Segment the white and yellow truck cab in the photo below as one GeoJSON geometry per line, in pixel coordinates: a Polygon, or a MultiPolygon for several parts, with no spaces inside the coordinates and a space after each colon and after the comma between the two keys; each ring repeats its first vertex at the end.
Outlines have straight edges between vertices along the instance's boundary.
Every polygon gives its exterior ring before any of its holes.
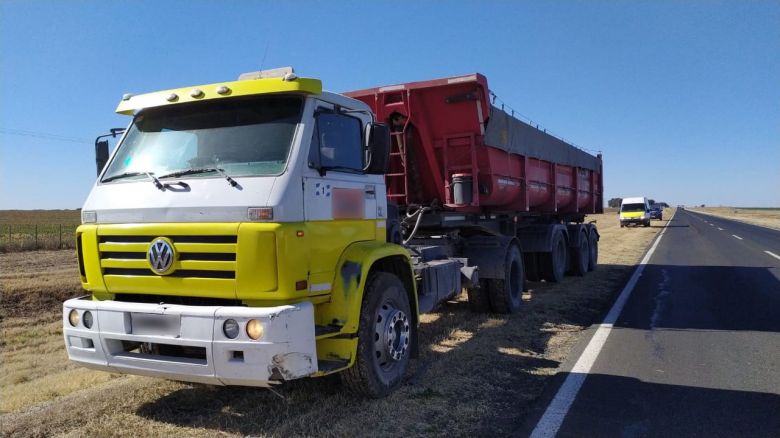
{"type": "Polygon", "coordinates": [[[367,106],[358,100],[323,91],[320,80],[299,78],[288,68],[242,75],[237,81],[123,97],[116,111],[133,118],[109,159],[106,143],[96,143],[99,176],[82,209],[82,223],[76,235],[81,282],[90,295],[64,302],[64,337],[70,359],[85,366],[104,370],[215,384],[265,386],[273,382],[341,371],[355,364],[363,290],[383,289],[375,298],[371,337],[379,336],[386,346],[369,354],[382,360],[374,369],[355,368],[351,380],[358,391],[379,396],[397,384],[408,360],[417,313],[414,281],[408,253],[402,246],[386,242],[387,207],[384,182],[389,135],[385,126],[375,123],[367,106]]]}
{"type": "Polygon", "coordinates": [[[651,207],[649,201],[646,197],[630,197],[622,199],[619,214],[620,226],[623,227],[632,224],[637,225],[641,224],[645,227],[649,227],[651,219],[650,214],[651,207]]]}

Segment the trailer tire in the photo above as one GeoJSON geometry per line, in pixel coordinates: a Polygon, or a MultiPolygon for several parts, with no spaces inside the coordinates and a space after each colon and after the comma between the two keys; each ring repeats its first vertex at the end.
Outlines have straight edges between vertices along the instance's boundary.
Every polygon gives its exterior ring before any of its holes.
{"type": "Polygon", "coordinates": [[[375,272],[370,274],[366,284],[359,320],[357,353],[354,365],[342,373],[342,381],[349,390],[369,398],[380,398],[388,395],[400,385],[408,367],[412,345],[414,325],[407,294],[403,284],[397,276],[384,272],[375,272]]]}
{"type": "Polygon", "coordinates": [[[536,282],[541,280],[539,272],[539,259],[538,254],[533,252],[523,253],[523,258],[526,280],[536,282]]]}
{"type": "Polygon", "coordinates": [[[487,279],[480,279],[478,287],[467,288],[469,307],[472,312],[479,313],[489,313],[491,309],[488,293],[490,285],[487,279]]]}
{"type": "Polygon", "coordinates": [[[563,280],[566,271],[567,257],[567,246],[563,235],[560,231],[556,231],[552,239],[551,252],[540,254],[540,263],[542,278],[550,282],[559,282],[563,280]]]}
{"type": "Polygon", "coordinates": [[[596,269],[598,261],[598,235],[594,228],[589,232],[589,265],[588,270],[593,271],[596,269]]]}
{"type": "Polygon", "coordinates": [[[488,279],[489,286],[488,293],[491,308],[495,313],[508,314],[518,313],[522,306],[522,293],[525,287],[525,277],[522,257],[519,248],[513,244],[507,250],[505,261],[505,271],[503,279],[488,279]]]}
{"type": "Polygon", "coordinates": [[[589,239],[586,231],[578,233],[579,246],[573,249],[571,253],[571,268],[572,274],[579,276],[584,276],[587,272],[589,267],[590,261],[589,239]]]}

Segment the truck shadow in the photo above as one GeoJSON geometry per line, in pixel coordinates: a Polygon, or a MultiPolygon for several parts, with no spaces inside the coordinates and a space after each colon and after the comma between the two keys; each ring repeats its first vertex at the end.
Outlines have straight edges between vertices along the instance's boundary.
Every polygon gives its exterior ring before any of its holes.
{"type": "Polygon", "coordinates": [[[449,430],[456,434],[509,434],[521,425],[526,413],[560,365],[560,361],[582,328],[600,320],[616,295],[615,284],[624,284],[634,266],[601,265],[593,275],[594,287],[582,288],[580,279],[567,277],[561,284],[531,283],[532,289],[524,298],[526,308],[518,315],[475,314],[471,312],[463,293],[458,301],[446,303],[435,312],[424,317],[420,329],[420,357],[413,362],[401,388],[383,400],[365,400],[347,392],[340,385],[338,376],[316,379],[304,379],[275,386],[272,391],[260,388],[217,387],[202,385],[187,385],[164,396],[141,405],[135,412],[139,416],[162,423],[249,435],[288,435],[435,434],[449,430]],[[563,343],[550,344],[550,338],[557,333],[570,333],[563,343]],[[451,416],[453,412],[460,412],[457,421],[451,416]]]}

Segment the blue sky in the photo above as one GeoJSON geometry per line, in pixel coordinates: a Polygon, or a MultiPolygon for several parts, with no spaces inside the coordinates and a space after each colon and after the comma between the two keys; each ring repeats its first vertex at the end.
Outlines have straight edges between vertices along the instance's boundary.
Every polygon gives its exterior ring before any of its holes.
{"type": "Polygon", "coordinates": [[[780,206],[780,1],[693,1],[419,2],[409,1],[377,2],[57,1],[4,1],[0,1],[0,209],[79,208],[95,179],[93,138],[113,127],[125,126],[130,120],[113,112],[122,94],[231,80],[243,72],[292,64],[299,75],[320,78],[328,90],[339,91],[477,72],[485,74],[493,91],[516,110],[555,133],[589,149],[603,151],[605,166],[605,198],[644,195],[673,204],[780,206]]]}

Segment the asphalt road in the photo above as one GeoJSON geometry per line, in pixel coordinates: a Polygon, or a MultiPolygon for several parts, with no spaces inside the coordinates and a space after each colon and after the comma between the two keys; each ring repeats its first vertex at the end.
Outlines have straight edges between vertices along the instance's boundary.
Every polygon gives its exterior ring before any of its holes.
{"type": "Polygon", "coordinates": [[[556,437],[780,437],[780,257],[780,238],[779,231],[686,211],[678,211],[651,257],[564,417],[556,437]]]}

